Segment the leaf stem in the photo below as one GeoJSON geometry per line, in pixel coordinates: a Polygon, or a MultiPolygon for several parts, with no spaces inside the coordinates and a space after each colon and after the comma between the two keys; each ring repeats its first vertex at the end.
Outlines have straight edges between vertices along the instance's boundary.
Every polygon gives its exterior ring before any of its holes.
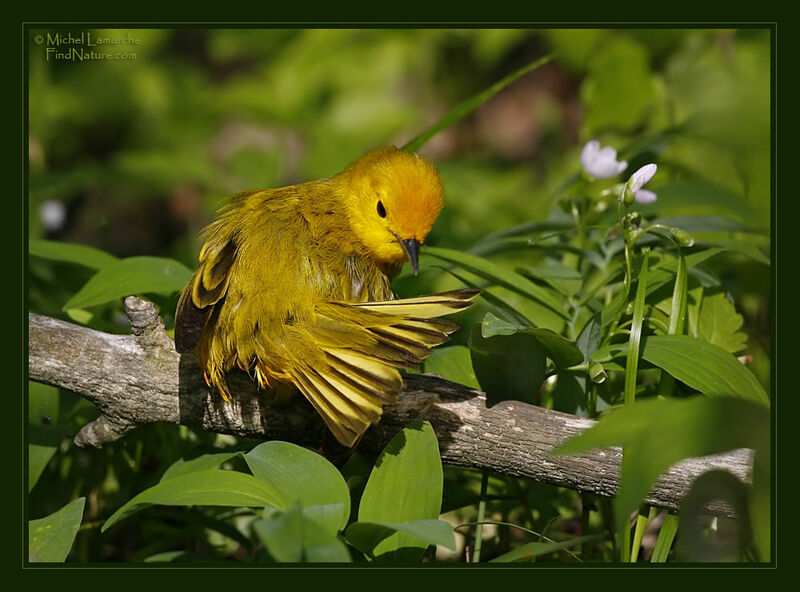
{"type": "Polygon", "coordinates": [[[485,513],[486,496],[488,487],[488,470],[484,470],[482,474],[480,498],[478,508],[474,542],[472,560],[473,564],[480,562],[480,558],[482,542],[482,529],[484,521],[485,513]]]}

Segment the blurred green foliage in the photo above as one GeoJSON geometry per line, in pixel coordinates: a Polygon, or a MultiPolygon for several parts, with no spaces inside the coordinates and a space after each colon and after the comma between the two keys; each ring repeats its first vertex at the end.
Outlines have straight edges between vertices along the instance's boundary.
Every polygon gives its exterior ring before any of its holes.
{"type": "MultiPolygon", "coordinates": [[[[226,196],[250,187],[276,187],[334,174],[372,147],[385,144],[402,145],[458,103],[547,52],[557,51],[556,60],[525,76],[458,123],[435,136],[420,150],[441,169],[447,204],[427,241],[430,245],[474,252],[514,267],[572,298],[578,290],[546,250],[510,248],[487,236],[528,221],[564,226],[572,221],[558,200],[577,186],[580,148],[591,138],[619,148],[631,171],[648,162],[657,161],[660,169],[650,188],[659,194],[659,203],[638,210],[680,221],[685,231],[702,216],[725,215],[725,224],[713,229],[705,219],[696,240],[718,245],[756,230],[703,265],[718,283],[706,286],[708,276],[689,276],[689,330],[739,355],[745,344],[752,371],[769,394],[770,304],[768,264],[770,209],[770,39],[768,30],[524,29],[153,29],[90,31],[97,37],[137,37],[133,59],[83,62],[52,60],[33,37],[55,32],[31,30],[29,49],[29,237],[94,246],[120,258],[147,256],[172,257],[192,269],[200,246],[196,237],[226,196]]],[[[249,450],[255,443],[168,426],[148,426],[101,450],[77,450],[69,438],[97,413],[90,404],[70,393],[32,388],[30,428],[39,479],[30,496],[31,517],[50,515],[76,496],[87,496],[84,524],[70,558],[77,561],[138,560],[178,548],[191,559],[236,552],[237,511],[213,509],[199,516],[184,508],[153,509],[147,521],[130,521],[106,535],[99,535],[99,523],[144,489],[156,484],[166,468],[192,450],[249,450]]],[[[601,530],[606,501],[523,480],[491,477],[486,515],[536,531],[542,544],[601,530]],[[580,505],[598,510],[581,516],[580,505]]],[[[30,257],[29,306],[32,311],[77,321],[105,331],[128,331],[120,299],[84,309],[63,309],[95,273],[70,261],[30,257]]],[[[444,516],[460,524],[473,520],[481,475],[445,466],[444,516]]],[[[584,325],[590,311],[568,327],[552,310],[498,285],[490,295],[556,333],[584,325]]],[[[401,295],[461,286],[455,276],[442,272],[436,259],[424,255],[419,278],[404,273],[394,284],[401,295]]],[[[518,528],[484,528],[483,558],[497,557],[532,539],[518,528]]],[[[538,403],[575,411],[583,384],[561,386],[538,403]]],[[[435,364],[467,374],[468,385],[475,383],[466,349],[440,355],[435,364]]],[[[353,488],[364,481],[374,460],[355,455],[343,472],[353,488]]],[[[581,558],[606,561],[614,555],[608,540],[584,543],[581,558]]],[[[476,308],[461,317],[455,344],[467,344],[470,328],[487,310],[476,308]]],[[[176,299],[170,292],[153,296],[170,328],[176,299]]],[[[576,555],[559,547],[542,560],[573,561],[576,555]]],[[[655,306],[667,318],[671,288],[664,285],[663,306],[655,306]]],[[[587,286],[609,280],[588,277],[587,286]]]]}

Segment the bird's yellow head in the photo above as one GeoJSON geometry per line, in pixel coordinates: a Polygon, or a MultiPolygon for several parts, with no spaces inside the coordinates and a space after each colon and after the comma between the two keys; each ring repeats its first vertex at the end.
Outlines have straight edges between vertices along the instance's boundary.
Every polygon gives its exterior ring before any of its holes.
{"type": "Polygon", "coordinates": [[[386,147],[371,151],[334,178],[338,185],[353,231],[377,261],[386,264],[399,264],[408,258],[416,275],[419,247],[427,236],[443,205],[443,191],[438,172],[434,166],[418,154],[405,152],[394,147],[386,147]]]}

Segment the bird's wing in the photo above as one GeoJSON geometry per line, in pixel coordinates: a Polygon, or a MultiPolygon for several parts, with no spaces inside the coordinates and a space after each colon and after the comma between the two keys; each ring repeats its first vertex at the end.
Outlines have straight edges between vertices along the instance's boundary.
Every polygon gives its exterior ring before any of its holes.
{"type": "Polygon", "coordinates": [[[431,348],[445,341],[458,326],[448,321],[434,318],[466,308],[477,294],[477,290],[461,290],[420,297],[382,302],[369,302],[360,304],[326,303],[317,306],[314,324],[308,329],[313,340],[324,354],[324,363],[307,364],[295,363],[291,371],[295,384],[320,414],[339,442],[346,446],[353,446],[370,425],[378,421],[385,405],[395,401],[403,385],[397,367],[416,368],[431,352],[431,348]]]}
{"type": "Polygon", "coordinates": [[[175,321],[175,341],[177,352],[184,353],[192,351],[199,341],[215,304],[221,300],[225,294],[229,283],[236,252],[234,240],[221,236],[212,236],[205,244],[200,255],[200,264],[180,296],[175,321]]]}

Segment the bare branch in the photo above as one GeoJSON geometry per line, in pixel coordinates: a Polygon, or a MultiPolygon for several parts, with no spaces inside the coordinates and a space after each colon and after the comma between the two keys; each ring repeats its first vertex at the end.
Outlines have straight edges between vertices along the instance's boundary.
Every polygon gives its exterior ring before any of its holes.
{"type": "MultiPolygon", "coordinates": [[[[118,439],[138,425],[157,422],[180,424],[208,431],[262,439],[280,439],[318,447],[326,430],[321,421],[300,396],[288,405],[275,406],[244,373],[235,372],[229,380],[236,399],[229,406],[205,384],[193,355],[178,355],[153,304],[131,297],[125,300],[133,335],[111,335],[37,314],[29,314],[29,379],[74,391],[97,405],[102,416],[82,429],[75,439],[77,446],[99,446],[118,439]]],[[[552,448],[592,425],[594,421],[518,402],[504,402],[487,409],[485,394],[431,375],[408,375],[398,402],[386,408],[381,422],[369,430],[359,446],[365,451],[379,451],[401,428],[414,419],[430,420],[438,437],[444,463],[489,470],[609,497],[617,490],[621,452],[617,447],[573,456],[549,456],[552,448]]],[[[752,452],[746,449],[680,462],[663,475],[646,501],[654,506],[676,510],[694,479],[708,469],[725,469],[747,483],[751,479],[752,452]]],[[[710,507],[716,514],[731,515],[727,505],[710,507]]]]}

